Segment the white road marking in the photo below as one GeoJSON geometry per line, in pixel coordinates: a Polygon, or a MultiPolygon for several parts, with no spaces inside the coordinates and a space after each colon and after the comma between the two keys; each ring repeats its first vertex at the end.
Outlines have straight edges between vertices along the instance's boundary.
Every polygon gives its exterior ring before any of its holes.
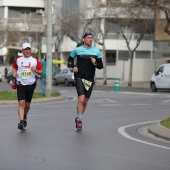
{"type": "Polygon", "coordinates": [[[147,121],[149,122],[145,122],[133,124],[121,127],[118,128],[118,132],[123,136],[124,136],[124,137],[137,142],[153,146],[161,148],[170,150],[170,147],[166,147],[166,146],[159,145],[152,143],[140,140],[132,137],[125,132],[125,129],[129,127],[138,125],[143,124],[152,123],[157,121],[147,121]]]}
{"type": "Polygon", "coordinates": [[[111,106],[122,106],[122,104],[102,104],[102,106],[106,107],[111,106]]]}
{"type": "Polygon", "coordinates": [[[161,101],[165,103],[170,102],[170,98],[169,100],[161,101]]]}
{"type": "Polygon", "coordinates": [[[50,108],[48,107],[52,108],[53,106],[53,108],[60,107],[62,106],[54,105],[56,106],[52,105],[47,105],[49,106],[43,106],[41,107],[46,107],[50,108]]]}
{"type": "Polygon", "coordinates": [[[129,105],[140,106],[150,105],[152,104],[144,104],[146,103],[142,104],[138,103],[139,104],[131,104],[129,105]]]}
{"type": "Polygon", "coordinates": [[[146,95],[155,96],[160,94],[145,93],[142,93],[134,92],[119,92],[117,93],[129,94],[133,94],[146,95]]]}
{"type": "Polygon", "coordinates": [[[103,102],[101,103],[106,102],[113,102],[111,103],[117,102],[117,101],[109,99],[110,98],[102,98],[104,99],[94,100],[90,102],[101,102],[99,103],[103,102]]]}

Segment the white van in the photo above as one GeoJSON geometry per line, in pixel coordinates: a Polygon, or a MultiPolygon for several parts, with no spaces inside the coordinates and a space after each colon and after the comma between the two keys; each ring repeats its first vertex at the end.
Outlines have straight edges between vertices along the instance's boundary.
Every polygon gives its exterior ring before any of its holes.
{"type": "Polygon", "coordinates": [[[150,82],[150,87],[153,92],[156,92],[158,88],[159,89],[169,89],[170,91],[170,64],[164,64],[160,66],[159,67],[152,76],[150,82]]]}

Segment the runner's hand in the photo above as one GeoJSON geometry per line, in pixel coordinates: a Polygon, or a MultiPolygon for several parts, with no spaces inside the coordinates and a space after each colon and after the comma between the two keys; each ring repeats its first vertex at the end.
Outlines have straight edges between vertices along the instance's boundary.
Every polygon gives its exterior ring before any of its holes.
{"type": "Polygon", "coordinates": [[[33,66],[30,68],[34,71],[36,71],[36,68],[37,67],[33,66]]]}
{"type": "Polygon", "coordinates": [[[17,72],[13,72],[13,77],[17,78],[15,77],[17,77],[17,72]]]}
{"type": "Polygon", "coordinates": [[[92,57],[90,57],[92,64],[95,65],[96,63],[96,59],[92,57]]]}
{"type": "Polygon", "coordinates": [[[75,73],[78,72],[78,68],[76,67],[74,67],[73,69],[73,73],[74,71],[75,73]]]}

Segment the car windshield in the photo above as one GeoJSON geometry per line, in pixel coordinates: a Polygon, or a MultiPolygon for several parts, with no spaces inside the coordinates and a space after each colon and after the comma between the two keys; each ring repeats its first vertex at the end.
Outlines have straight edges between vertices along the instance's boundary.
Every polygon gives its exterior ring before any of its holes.
{"type": "Polygon", "coordinates": [[[73,73],[73,69],[70,69],[70,72],[73,73]]]}

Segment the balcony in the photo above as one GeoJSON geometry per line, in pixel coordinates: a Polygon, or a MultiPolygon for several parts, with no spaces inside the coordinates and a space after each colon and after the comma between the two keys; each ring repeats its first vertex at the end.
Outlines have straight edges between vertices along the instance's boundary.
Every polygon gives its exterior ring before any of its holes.
{"type": "Polygon", "coordinates": [[[27,19],[15,18],[9,19],[11,18],[5,19],[4,18],[0,20],[0,31],[6,30],[11,31],[16,31],[14,30],[25,32],[43,32],[44,30],[44,26],[42,24],[42,19],[27,19]]]}
{"type": "MultiPolygon", "coordinates": [[[[114,33],[107,33],[106,35],[106,39],[123,39],[123,37],[118,34],[114,33]]],[[[151,34],[144,34],[144,38],[143,36],[142,40],[152,40],[153,39],[153,35],[151,34]]],[[[133,40],[137,40],[138,39],[140,35],[138,34],[133,34],[131,39],[133,40]]],[[[130,38],[131,34],[126,34],[126,37],[129,38],[130,38]]]]}

